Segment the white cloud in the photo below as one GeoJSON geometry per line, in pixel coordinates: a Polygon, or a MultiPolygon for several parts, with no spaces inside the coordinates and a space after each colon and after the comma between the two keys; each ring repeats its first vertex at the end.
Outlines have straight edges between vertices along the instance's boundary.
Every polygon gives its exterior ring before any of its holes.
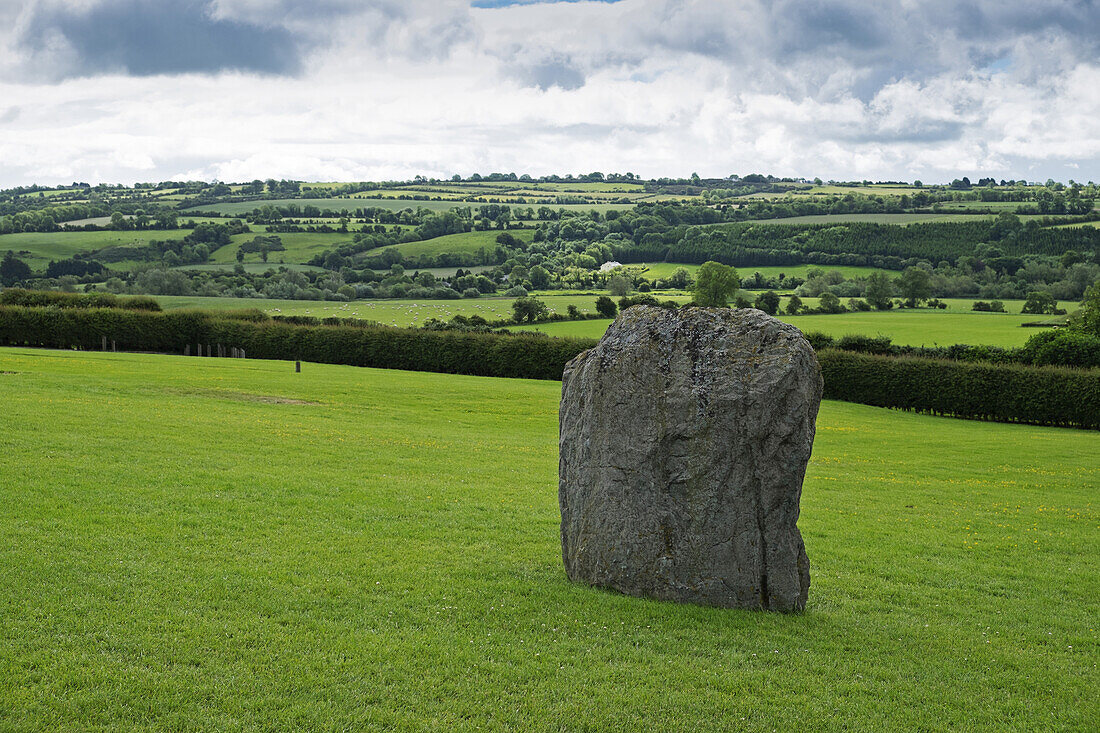
{"type": "MultiPolygon", "coordinates": [[[[1100,42],[1078,26],[1100,17],[1090,3],[1058,3],[1044,13],[1032,3],[967,0],[869,4],[852,0],[816,0],[812,3],[706,0],[628,0],[618,3],[545,3],[494,10],[473,9],[459,0],[324,0],[319,2],[211,0],[200,8],[225,29],[253,23],[260,35],[284,28],[300,39],[298,71],[260,76],[236,71],[146,75],[107,73],[46,83],[22,72],[28,62],[71,68],[73,47],[64,35],[45,26],[39,48],[19,35],[45,3],[24,3],[0,45],[0,185],[191,178],[238,180],[273,177],[362,180],[494,171],[551,172],[628,171],[651,176],[764,172],[834,178],[949,179],[959,176],[1060,177],[1074,163],[1076,178],[1100,178],[1100,42]]],[[[117,0],[83,0],[90,8],[117,0]]]]}

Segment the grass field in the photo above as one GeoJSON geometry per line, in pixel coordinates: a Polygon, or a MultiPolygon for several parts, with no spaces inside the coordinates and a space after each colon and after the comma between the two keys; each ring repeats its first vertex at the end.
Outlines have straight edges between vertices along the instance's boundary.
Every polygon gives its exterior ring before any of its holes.
{"type": "MultiPolygon", "coordinates": [[[[449,320],[455,315],[479,315],[488,320],[511,318],[513,298],[499,297],[482,297],[475,299],[414,301],[410,300],[361,300],[344,303],[340,302],[229,298],[189,296],[155,296],[165,309],[194,308],[210,310],[222,310],[246,308],[259,308],[272,315],[301,315],[317,317],[355,318],[399,326],[419,325],[431,318],[449,320]]],[[[595,313],[596,295],[545,295],[539,295],[552,312],[566,313],[569,305],[575,305],[583,312],[595,313]]],[[[678,300],[686,300],[686,296],[680,296],[678,300]]]]}
{"type": "Polygon", "coordinates": [[[561,384],[383,371],[281,362],[0,349],[0,395],[11,430],[0,431],[0,485],[0,721],[11,730],[477,729],[700,730],[1089,730],[1100,716],[1096,687],[1098,578],[1096,485],[1100,480],[1100,444],[1095,433],[927,417],[839,403],[823,403],[799,521],[810,558],[812,582],[806,613],[790,616],[700,608],[632,598],[568,583],[562,570],[557,507],[557,408],[561,384]]]}
{"type": "Polygon", "coordinates": [[[1075,223],[1071,224],[1057,225],[1051,228],[1070,228],[1088,226],[1086,227],[1100,228],[1100,221],[1091,221],[1087,222],[1075,223]]]}
{"type": "MultiPolygon", "coordinates": [[[[1044,317],[1018,314],[1023,301],[1007,302],[1005,307],[1018,312],[1003,314],[970,312],[971,299],[947,299],[949,308],[944,311],[926,309],[879,312],[780,317],[806,331],[818,331],[836,337],[851,334],[888,335],[898,344],[925,345],[965,343],[1004,346],[1019,346],[1041,329],[1020,327],[1021,323],[1038,320],[1044,317]]],[[[165,309],[194,308],[214,310],[258,308],[272,315],[357,318],[398,326],[416,326],[431,318],[448,320],[455,315],[480,315],[490,321],[511,317],[513,298],[498,296],[456,300],[363,300],[344,302],[225,298],[188,296],[155,296],[165,309]]],[[[576,336],[600,338],[611,320],[594,320],[550,323],[519,327],[523,330],[538,330],[553,336],[576,336]]],[[[566,314],[570,304],[587,313],[594,313],[597,294],[536,292],[552,312],[566,314]]],[[[684,303],[690,299],[686,293],[656,293],[660,300],[672,299],[684,303]]],[[[808,298],[803,301],[809,306],[816,306],[817,299],[808,298]]],[[[1072,310],[1076,304],[1062,302],[1059,306],[1072,310]]],[[[453,269],[445,268],[438,274],[453,274],[453,269]]]]}
{"type": "MultiPolygon", "coordinates": [[[[1013,314],[946,312],[926,310],[896,310],[885,312],[849,313],[827,315],[779,316],[782,321],[790,323],[805,332],[819,332],[835,337],[854,334],[874,336],[889,336],[895,344],[920,346],[949,345],[960,343],[989,345],[1005,347],[1020,346],[1042,329],[1020,327],[1021,323],[1034,321],[1042,317],[1013,314]]],[[[611,320],[600,319],[584,321],[560,322],[517,327],[521,330],[538,330],[552,336],[601,337],[611,320]]]]}
{"type": "MultiPolygon", "coordinates": [[[[245,271],[251,274],[265,273],[269,270],[277,271],[284,266],[289,270],[308,272],[322,272],[324,268],[305,264],[291,263],[281,263],[277,261],[279,257],[273,256],[282,253],[272,253],[268,263],[263,263],[257,254],[250,254],[243,264],[245,271]]],[[[237,263],[234,257],[232,264],[225,262],[214,264],[189,265],[172,268],[187,271],[202,271],[224,273],[228,273],[234,270],[237,263]]]]}
{"type": "Polygon", "coordinates": [[[181,238],[186,233],[175,231],[142,231],[138,232],[93,231],[89,232],[39,233],[20,233],[0,235],[0,255],[11,250],[34,269],[43,269],[49,261],[69,258],[78,253],[98,250],[111,246],[142,246],[152,239],[181,238]],[[19,254],[25,252],[30,254],[19,254]]]}
{"type": "Polygon", "coordinates": [[[844,223],[862,223],[897,224],[905,225],[938,222],[960,222],[986,220],[994,218],[991,214],[945,213],[924,214],[920,213],[876,214],[840,214],[799,216],[783,218],[754,220],[750,223],[802,225],[844,223]]]}
{"type": "MultiPolygon", "coordinates": [[[[316,255],[343,243],[351,243],[353,235],[334,233],[282,233],[275,235],[280,237],[286,251],[269,251],[268,262],[276,267],[280,262],[301,264],[307,262],[316,255]]],[[[259,234],[252,232],[231,236],[231,243],[216,250],[211,254],[211,263],[231,266],[236,263],[237,248],[242,244],[252,240],[259,234]]],[[[261,263],[260,252],[246,253],[245,262],[261,263]]]]}
{"type": "MultiPolygon", "coordinates": [[[[446,235],[427,240],[400,244],[393,247],[407,257],[416,257],[423,254],[436,255],[443,253],[475,253],[482,248],[491,253],[497,246],[497,238],[502,232],[498,230],[475,231],[458,234],[446,235]]],[[[534,230],[520,230],[509,230],[509,234],[521,241],[532,242],[534,230]]],[[[382,250],[372,250],[366,255],[377,254],[382,250]]]]}
{"type": "Polygon", "coordinates": [[[274,199],[211,204],[182,210],[181,216],[191,213],[212,212],[230,215],[238,215],[248,213],[265,205],[282,206],[296,205],[300,207],[315,206],[322,210],[339,211],[345,210],[352,211],[359,208],[379,208],[397,211],[408,209],[424,208],[436,211],[448,210],[457,204],[453,202],[439,201],[411,201],[388,199],[354,198],[289,199],[274,199]]]}

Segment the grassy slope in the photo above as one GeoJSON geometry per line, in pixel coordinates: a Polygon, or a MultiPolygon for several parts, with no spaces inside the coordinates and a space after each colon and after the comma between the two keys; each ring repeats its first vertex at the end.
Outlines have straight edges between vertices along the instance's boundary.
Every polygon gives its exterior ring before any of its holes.
{"type": "MultiPolygon", "coordinates": [[[[502,232],[498,230],[475,231],[458,234],[447,235],[427,240],[396,245],[392,247],[408,257],[416,257],[422,254],[437,255],[441,253],[473,253],[483,248],[491,252],[497,247],[497,238],[502,232]]],[[[534,230],[511,230],[507,232],[517,239],[527,242],[533,241],[534,230]]],[[[368,254],[376,254],[382,250],[371,250],[368,254]]]]}
{"type": "Polygon", "coordinates": [[[800,519],[814,578],[806,614],[787,616],[699,608],[637,599],[569,584],[561,568],[557,499],[557,384],[306,365],[299,376],[288,363],[0,349],[0,397],[13,430],[1,432],[0,573],[0,721],[14,729],[511,729],[781,730],[854,728],[1084,730],[1097,720],[1095,603],[1100,590],[1095,497],[1100,453],[1096,433],[932,418],[838,403],[823,404],[800,519]]]}
{"type": "MultiPolygon", "coordinates": [[[[325,233],[281,233],[274,236],[279,236],[286,250],[269,252],[268,263],[276,266],[280,261],[299,264],[306,263],[316,255],[343,243],[351,243],[353,234],[325,233]]],[[[232,236],[231,243],[214,251],[211,256],[211,263],[230,265],[236,264],[236,256],[239,245],[252,240],[257,236],[265,236],[261,233],[251,232],[232,236]]],[[[260,253],[248,253],[245,258],[245,262],[261,263],[260,253]]]]}
{"type": "Polygon", "coordinates": [[[31,252],[29,256],[21,256],[32,268],[41,269],[51,260],[65,259],[81,252],[99,250],[109,246],[142,246],[152,239],[182,238],[187,232],[174,231],[133,231],[127,232],[105,231],[55,233],[21,233],[0,235],[0,254],[11,250],[18,254],[23,251],[31,252]]]}

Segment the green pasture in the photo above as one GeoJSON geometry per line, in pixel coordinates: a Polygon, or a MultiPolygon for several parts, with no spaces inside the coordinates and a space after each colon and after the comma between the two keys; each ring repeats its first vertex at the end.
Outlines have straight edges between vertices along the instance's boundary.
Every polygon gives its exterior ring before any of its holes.
{"type": "Polygon", "coordinates": [[[417,196],[425,195],[450,201],[462,201],[472,194],[466,193],[449,192],[431,189],[380,189],[356,194],[352,198],[360,198],[395,199],[402,197],[417,196]]]}
{"type": "MultiPolygon", "coordinates": [[[[427,272],[440,279],[448,279],[454,276],[459,269],[466,273],[479,274],[494,269],[494,266],[488,265],[476,265],[478,266],[460,267],[450,267],[428,268],[419,269],[413,268],[407,270],[405,273],[411,276],[418,273],[427,272]]],[[[388,271],[379,270],[375,273],[388,273],[388,271]]]]}
{"type": "Polygon", "coordinates": [[[839,186],[827,185],[813,186],[808,189],[796,191],[792,195],[830,195],[843,196],[848,194],[865,195],[912,195],[921,191],[927,191],[932,190],[927,187],[922,188],[905,185],[875,184],[856,186],[839,186]]]}
{"type": "MultiPolygon", "coordinates": [[[[222,217],[209,217],[188,215],[179,217],[179,222],[181,226],[195,224],[227,224],[234,219],[222,217]]],[[[266,230],[265,226],[250,225],[254,231],[266,230]]],[[[332,222],[337,220],[333,219],[328,221],[332,222]]]]}
{"type": "MultiPolygon", "coordinates": [[[[228,310],[244,308],[258,308],[271,315],[302,315],[322,318],[327,317],[354,318],[398,326],[418,326],[430,319],[449,320],[456,315],[479,315],[489,321],[512,317],[514,298],[484,296],[476,299],[440,300],[360,300],[348,302],[265,299],[246,299],[225,297],[175,296],[154,296],[165,309],[194,308],[206,310],[228,310]]],[[[548,295],[540,293],[540,297],[552,312],[566,314],[569,305],[576,305],[582,312],[595,313],[596,295],[548,295]]],[[[679,296],[678,300],[685,301],[686,296],[679,296]]]]}
{"type": "MultiPolygon", "coordinates": [[[[89,225],[103,226],[108,224],[112,221],[110,216],[101,216],[60,222],[62,226],[79,227],[89,225]]],[[[133,216],[125,216],[129,219],[133,219],[133,216]]]]}
{"type": "Polygon", "coordinates": [[[1058,225],[1051,228],[1067,228],[1087,226],[1092,227],[1100,227],[1100,220],[1092,221],[1068,224],[1058,225]]]}
{"type": "MultiPolygon", "coordinates": [[[[1008,347],[1022,346],[1026,340],[1043,329],[1022,327],[1022,323],[1041,320],[1044,316],[967,312],[960,309],[944,311],[926,309],[794,316],[779,315],[780,320],[794,325],[804,332],[818,332],[835,337],[850,335],[889,336],[895,344],[921,346],[968,344],[1008,347]]],[[[515,328],[518,330],[535,330],[557,337],[601,337],[611,321],[606,319],[580,321],[555,322],[515,328]]],[[[814,299],[804,299],[811,305],[817,304],[814,299]]]]}
{"type": "Polygon", "coordinates": [[[934,208],[946,211],[991,210],[1012,213],[1020,206],[1030,206],[1035,205],[1034,202],[1025,202],[1003,201],[992,202],[974,201],[946,201],[933,204],[934,208]]]}
{"type": "Polygon", "coordinates": [[[107,231],[32,233],[17,233],[0,235],[0,255],[11,250],[35,269],[42,269],[51,260],[65,259],[82,252],[92,252],[112,246],[143,246],[153,239],[164,239],[183,235],[175,231],[144,230],[146,231],[107,231]]]}
{"type": "MultiPolygon", "coordinates": [[[[301,264],[339,244],[351,243],[353,234],[325,233],[280,233],[279,236],[286,251],[272,251],[268,253],[268,264],[277,266],[280,262],[301,264]]],[[[211,255],[211,263],[215,264],[232,265],[237,263],[236,257],[239,245],[252,240],[258,235],[255,231],[231,236],[231,243],[215,250],[211,255]]],[[[262,263],[259,251],[245,254],[245,262],[262,263]]]]}
{"type": "Polygon", "coordinates": [[[396,211],[407,209],[425,208],[435,211],[448,210],[454,206],[454,202],[428,201],[407,201],[403,200],[353,197],[347,198],[296,199],[276,199],[219,203],[189,208],[181,211],[182,216],[190,213],[213,212],[225,215],[243,215],[266,205],[279,206],[296,205],[300,207],[315,206],[324,211],[353,211],[359,208],[381,208],[396,211]]]}
{"type": "Polygon", "coordinates": [[[507,193],[509,196],[522,197],[529,199],[540,199],[540,205],[554,205],[553,201],[559,196],[565,195],[582,197],[590,201],[597,202],[612,200],[616,201],[624,198],[633,201],[637,201],[651,196],[643,192],[577,192],[569,193],[562,191],[547,190],[534,187],[528,187],[507,193]]]}
{"type": "Polygon", "coordinates": [[[519,182],[525,189],[558,193],[641,193],[645,193],[645,185],[638,183],[577,182],[519,182]]]}
{"type": "MultiPolygon", "coordinates": [[[[900,344],[922,345],[966,343],[1018,347],[1041,329],[1020,327],[1021,323],[1038,321],[1047,317],[1018,314],[1023,301],[1005,301],[1008,314],[978,313],[970,311],[972,299],[950,299],[946,310],[923,309],[860,313],[780,317],[806,331],[817,331],[837,337],[850,334],[887,335],[900,344]]],[[[446,321],[457,315],[479,315],[490,321],[511,318],[514,299],[498,295],[456,300],[423,300],[381,299],[344,302],[188,296],[154,296],[165,309],[192,308],[211,310],[258,308],[271,315],[353,318],[397,326],[418,326],[433,318],[446,321]]],[[[574,291],[541,291],[533,294],[545,303],[550,311],[565,315],[570,305],[576,306],[582,313],[595,314],[595,300],[606,292],[582,293],[574,291]]],[[[581,321],[555,322],[513,328],[524,330],[538,330],[553,336],[576,336],[600,338],[611,320],[597,319],[581,321]]],[[[684,292],[668,291],[652,294],[659,299],[686,303],[691,297],[684,292]]],[[[279,264],[253,265],[262,271],[277,269],[279,264]]],[[[454,268],[440,268],[439,276],[453,275],[454,268]]],[[[1074,303],[1062,302],[1059,306],[1071,311],[1078,306],[1074,303]]],[[[809,307],[817,306],[817,299],[807,298],[803,302],[809,307]]],[[[757,293],[745,291],[746,297],[753,298],[757,293]]]]}
{"type": "MultiPolygon", "coordinates": [[[[395,245],[392,248],[400,252],[406,257],[416,257],[424,254],[435,255],[446,253],[475,253],[482,249],[491,253],[497,246],[497,237],[503,232],[497,229],[487,231],[475,231],[441,236],[432,239],[395,245]]],[[[508,230],[514,238],[528,243],[533,240],[534,230],[526,229],[508,230]]],[[[365,256],[377,254],[382,250],[370,250],[365,256]]]]}
{"type": "Polygon", "coordinates": [[[1100,443],[1094,432],[935,418],[841,403],[823,402],[802,498],[800,525],[810,558],[812,582],[807,610],[797,616],[713,609],[632,598],[567,582],[561,565],[557,488],[559,384],[304,364],[300,375],[286,362],[0,349],[0,394],[11,429],[0,432],[0,486],[0,721],[11,730],[837,730],[1089,730],[1100,716],[1096,687],[1096,599],[1100,593],[1095,486],[1100,482],[1100,443]]]}
{"type": "MultiPolygon", "coordinates": [[[[325,269],[321,267],[296,263],[280,263],[275,255],[284,253],[270,253],[268,263],[263,263],[258,254],[249,254],[243,264],[244,269],[247,273],[254,274],[267,273],[270,269],[277,272],[281,267],[289,270],[305,272],[319,272],[325,269]]],[[[235,256],[231,264],[227,262],[180,266],[172,269],[187,271],[230,273],[234,271],[237,264],[235,256]]]]}
{"type": "Polygon", "coordinates": [[[959,222],[989,220],[993,218],[993,214],[972,214],[943,212],[939,213],[858,214],[836,214],[799,216],[783,218],[753,220],[748,223],[771,224],[804,225],[844,223],[868,223],[908,225],[913,224],[943,222],[959,222]]]}

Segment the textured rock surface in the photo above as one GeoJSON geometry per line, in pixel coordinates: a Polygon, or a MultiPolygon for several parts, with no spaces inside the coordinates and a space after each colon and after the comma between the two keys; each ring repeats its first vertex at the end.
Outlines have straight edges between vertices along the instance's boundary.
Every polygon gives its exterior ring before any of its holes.
{"type": "Polygon", "coordinates": [[[569,579],[636,595],[725,607],[795,611],[805,607],[809,584],[809,564],[797,524],[801,487],[812,446],[822,387],[821,373],[811,347],[798,330],[756,310],[689,308],[676,312],[647,306],[624,310],[595,348],[579,355],[565,367],[560,415],[560,485],[563,557],[569,579]]]}

